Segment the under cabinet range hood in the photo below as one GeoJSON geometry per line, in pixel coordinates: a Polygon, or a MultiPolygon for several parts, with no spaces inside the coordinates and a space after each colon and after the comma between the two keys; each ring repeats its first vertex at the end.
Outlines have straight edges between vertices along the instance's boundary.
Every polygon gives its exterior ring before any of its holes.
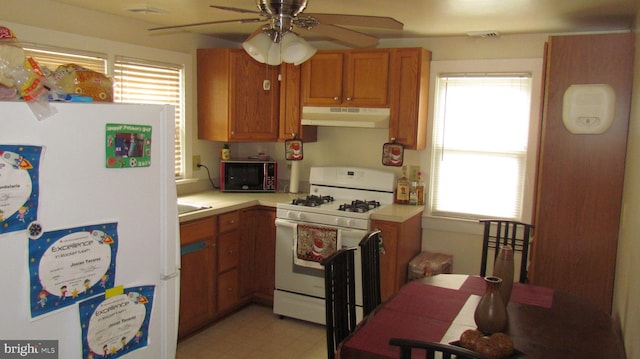
{"type": "Polygon", "coordinates": [[[369,128],[389,128],[390,109],[386,108],[361,108],[339,107],[308,107],[303,107],[301,123],[303,125],[342,127],[369,128]]]}

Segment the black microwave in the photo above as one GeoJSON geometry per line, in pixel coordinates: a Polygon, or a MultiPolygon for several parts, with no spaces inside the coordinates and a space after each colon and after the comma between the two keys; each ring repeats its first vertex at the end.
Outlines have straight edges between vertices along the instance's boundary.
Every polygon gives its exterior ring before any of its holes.
{"type": "Polygon", "coordinates": [[[277,162],[246,160],[226,160],[221,162],[220,167],[220,190],[226,192],[277,192],[277,162]]]}

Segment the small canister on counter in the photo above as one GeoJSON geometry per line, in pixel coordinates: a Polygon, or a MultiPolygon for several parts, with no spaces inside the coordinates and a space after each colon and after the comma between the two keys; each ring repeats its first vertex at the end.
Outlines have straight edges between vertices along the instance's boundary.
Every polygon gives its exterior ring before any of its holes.
{"type": "Polygon", "coordinates": [[[230,144],[224,144],[222,149],[221,150],[221,159],[224,160],[230,160],[231,158],[231,151],[229,145],[230,144]]]}

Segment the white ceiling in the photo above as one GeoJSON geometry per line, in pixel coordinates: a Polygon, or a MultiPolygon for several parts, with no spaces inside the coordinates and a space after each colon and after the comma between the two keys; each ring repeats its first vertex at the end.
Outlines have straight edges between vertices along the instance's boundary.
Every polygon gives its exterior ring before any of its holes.
{"type": "MultiPolygon", "coordinates": [[[[328,13],[358,15],[390,16],[404,24],[404,30],[384,30],[369,28],[351,28],[381,38],[445,36],[461,36],[473,31],[483,32],[494,31],[500,34],[595,32],[630,30],[640,5],[638,0],[309,0],[305,13],[328,13]]],[[[208,5],[218,5],[257,11],[256,0],[110,0],[106,1],[88,0],[53,0],[58,2],[137,19],[149,23],[154,27],[246,18],[256,18],[255,14],[250,14],[214,9],[208,5]],[[131,8],[159,9],[167,12],[163,14],[127,11],[131,8]]],[[[189,27],[176,30],[161,30],[165,32],[189,31],[210,35],[233,41],[240,42],[260,27],[261,23],[232,23],[189,27]]],[[[324,40],[305,30],[295,30],[309,40],[324,40]]]]}

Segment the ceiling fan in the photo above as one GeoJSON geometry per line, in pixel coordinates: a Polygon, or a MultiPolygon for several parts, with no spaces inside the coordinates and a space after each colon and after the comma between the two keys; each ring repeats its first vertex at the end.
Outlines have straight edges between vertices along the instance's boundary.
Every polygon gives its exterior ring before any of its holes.
{"type": "Polygon", "coordinates": [[[193,26],[236,22],[241,23],[268,22],[254,32],[242,45],[248,53],[258,61],[271,64],[280,63],[279,58],[274,58],[269,62],[269,52],[273,53],[278,52],[282,60],[298,64],[303,62],[315,53],[314,49],[292,31],[294,26],[326,36],[354,47],[373,47],[377,45],[379,38],[343,27],[339,25],[393,29],[402,30],[404,25],[391,17],[333,14],[303,14],[308,2],[307,0],[256,0],[259,11],[223,6],[209,5],[213,8],[242,13],[257,14],[257,18],[249,18],[206,22],[151,28],[150,31],[188,27],[193,26]],[[294,51],[300,54],[294,56],[294,51]],[[270,39],[268,44],[266,38],[270,39]]]}

